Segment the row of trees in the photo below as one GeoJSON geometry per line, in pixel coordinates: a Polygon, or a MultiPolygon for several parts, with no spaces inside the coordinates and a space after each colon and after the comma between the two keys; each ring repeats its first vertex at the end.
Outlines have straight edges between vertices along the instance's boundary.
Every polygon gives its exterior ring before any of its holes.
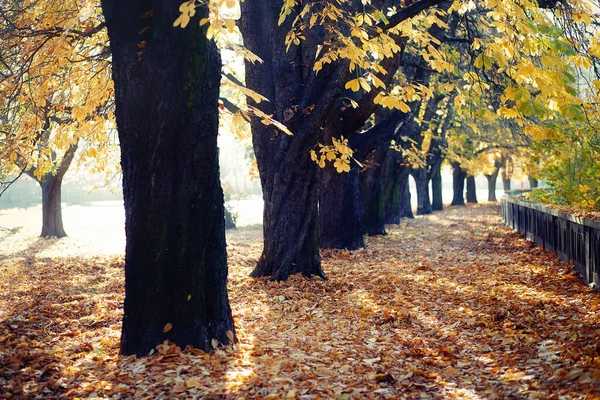
{"type": "MultiPolygon", "coordinates": [[[[560,15],[573,26],[592,25],[593,14],[583,2],[543,4],[522,0],[474,2],[422,0],[408,5],[391,1],[285,1],[242,1],[239,28],[244,39],[246,104],[220,103],[248,118],[264,199],[264,250],[251,276],[283,280],[296,273],[325,277],[319,258],[319,247],[356,248],[364,246],[363,234],[384,234],[384,222],[396,223],[406,214],[408,174],[417,182],[418,214],[442,208],[440,167],[445,158],[454,167],[456,203],[464,202],[462,186],[466,178],[468,191],[478,169],[495,181],[501,166],[552,138],[556,121],[581,122],[586,107],[578,90],[573,65],[592,58],[589,44],[577,46],[555,19],[560,15]]],[[[235,29],[231,13],[221,12],[235,2],[130,1],[102,0],[102,10],[94,4],[2,1],[2,48],[0,92],[13,94],[2,113],[2,159],[36,176],[60,177],[59,152],[65,161],[84,138],[91,158],[110,140],[98,134],[87,137],[90,132],[109,130],[113,105],[120,146],[126,216],[126,294],[121,353],[144,355],[165,339],[207,350],[236,340],[226,289],[227,273],[224,232],[223,195],[219,180],[217,141],[221,63],[215,43],[209,39],[235,29]],[[86,84],[96,79],[103,89],[99,96],[86,84]],[[114,92],[105,72],[110,53],[114,92]],[[81,66],[84,82],[66,72],[81,66]],[[55,15],[39,26],[40,16],[55,15]]],[[[591,41],[584,34],[579,41],[591,41]]]]}

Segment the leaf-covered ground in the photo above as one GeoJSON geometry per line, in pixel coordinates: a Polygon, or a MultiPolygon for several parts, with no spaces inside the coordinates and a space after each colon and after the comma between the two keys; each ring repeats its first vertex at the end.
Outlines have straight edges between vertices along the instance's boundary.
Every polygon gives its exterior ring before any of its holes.
{"type": "Polygon", "coordinates": [[[29,248],[11,251],[12,232],[0,232],[0,398],[246,398],[474,398],[594,398],[600,395],[600,296],[581,283],[568,265],[561,264],[555,256],[529,244],[500,223],[497,206],[456,208],[389,227],[389,236],[368,239],[368,248],[358,251],[323,251],[323,264],[329,280],[293,278],[283,284],[251,279],[247,276],[260,254],[260,231],[229,232],[230,294],[240,345],[205,354],[194,350],[182,351],[168,344],[159,347],[157,355],[141,359],[117,356],[123,295],[123,256],[89,256],[71,239],[32,239],[29,248]]]}

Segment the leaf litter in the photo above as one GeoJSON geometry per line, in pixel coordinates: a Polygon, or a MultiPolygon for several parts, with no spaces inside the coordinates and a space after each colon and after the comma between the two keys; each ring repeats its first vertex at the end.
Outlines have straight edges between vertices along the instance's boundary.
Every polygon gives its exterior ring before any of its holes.
{"type": "Polygon", "coordinates": [[[11,254],[11,237],[3,237],[0,255],[0,398],[206,398],[233,399],[466,398],[505,398],[548,399],[593,398],[600,397],[599,294],[581,283],[571,266],[559,262],[555,255],[536,247],[502,225],[497,205],[453,208],[388,227],[388,236],[367,238],[367,248],[358,251],[322,250],[322,258],[328,281],[295,276],[286,282],[276,283],[247,277],[262,251],[260,230],[228,232],[229,292],[239,343],[206,354],[194,349],[180,349],[168,342],[158,346],[153,357],[139,358],[118,356],[123,297],[123,255],[93,255],[93,247],[85,254],[80,243],[70,247],[69,239],[31,240],[30,249],[11,254]]]}

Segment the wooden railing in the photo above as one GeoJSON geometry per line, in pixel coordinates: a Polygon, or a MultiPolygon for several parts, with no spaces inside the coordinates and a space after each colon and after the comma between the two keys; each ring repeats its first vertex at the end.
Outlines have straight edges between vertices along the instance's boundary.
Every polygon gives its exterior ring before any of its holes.
{"type": "Polygon", "coordinates": [[[600,291],[600,221],[582,218],[552,209],[544,205],[509,197],[503,197],[501,201],[502,209],[502,217],[505,223],[516,231],[525,234],[526,238],[549,251],[554,251],[563,262],[573,261],[575,269],[587,284],[594,284],[596,289],[600,291]]]}

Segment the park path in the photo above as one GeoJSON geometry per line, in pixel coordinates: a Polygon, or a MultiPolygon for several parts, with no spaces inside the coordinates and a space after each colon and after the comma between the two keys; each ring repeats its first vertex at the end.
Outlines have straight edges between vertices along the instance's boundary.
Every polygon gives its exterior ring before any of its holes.
{"type": "Polygon", "coordinates": [[[22,252],[0,260],[0,386],[9,396],[91,397],[190,398],[204,396],[235,399],[274,398],[467,398],[471,399],[506,398],[592,398],[600,396],[600,349],[596,348],[600,332],[600,296],[581,283],[570,266],[560,263],[554,255],[533,246],[501,224],[498,206],[451,207],[443,212],[388,226],[388,236],[368,238],[366,248],[358,251],[326,250],[322,252],[327,281],[296,276],[282,283],[247,278],[260,253],[260,230],[242,230],[228,233],[230,274],[229,293],[240,342],[235,348],[228,348],[206,355],[193,351],[183,352],[169,345],[160,347],[156,356],[139,360],[117,357],[122,297],[122,257],[55,256],[59,242],[49,242],[45,252],[53,249],[52,257],[28,256],[22,252]]]}

